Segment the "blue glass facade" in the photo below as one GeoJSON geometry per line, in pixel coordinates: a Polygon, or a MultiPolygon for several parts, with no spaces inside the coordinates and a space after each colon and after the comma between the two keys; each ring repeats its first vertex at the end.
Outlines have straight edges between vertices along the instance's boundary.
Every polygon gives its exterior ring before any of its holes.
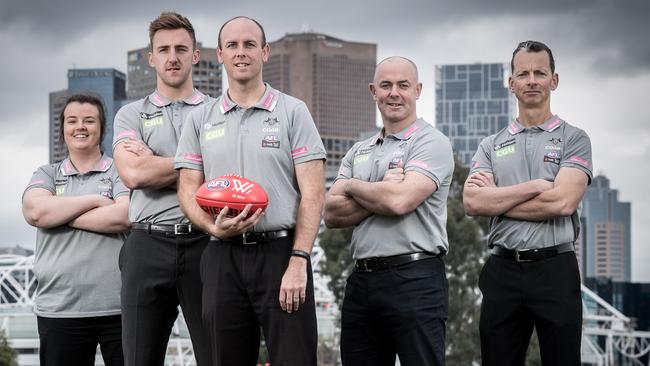
{"type": "Polygon", "coordinates": [[[515,118],[515,99],[510,93],[506,85],[506,64],[465,64],[436,66],[436,127],[451,140],[454,150],[458,155],[462,163],[468,166],[481,140],[507,126],[508,122],[515,118]]]}

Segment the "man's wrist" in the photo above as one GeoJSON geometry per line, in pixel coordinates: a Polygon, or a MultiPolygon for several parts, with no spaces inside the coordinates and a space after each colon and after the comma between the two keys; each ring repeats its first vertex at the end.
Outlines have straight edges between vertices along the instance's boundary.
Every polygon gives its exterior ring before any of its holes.
{"type": "Polygon", "coordinates": [[[304,259],[309,262],[311,261],[311,254],[303,250],[297,249],[292,249],[291,253],[291,257],[298,257],[304,259]]]}

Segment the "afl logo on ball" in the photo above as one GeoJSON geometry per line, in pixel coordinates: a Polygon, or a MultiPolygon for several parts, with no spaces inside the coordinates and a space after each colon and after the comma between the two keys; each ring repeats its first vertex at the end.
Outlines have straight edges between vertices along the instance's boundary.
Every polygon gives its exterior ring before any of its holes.
{"type": "Polygon", "coordinates": [[[218,179],[210,181],[206,184],[206,188],[209,190],[219,191],[228,188],[230,185],[230,181],[227,179],[218,179]]]}

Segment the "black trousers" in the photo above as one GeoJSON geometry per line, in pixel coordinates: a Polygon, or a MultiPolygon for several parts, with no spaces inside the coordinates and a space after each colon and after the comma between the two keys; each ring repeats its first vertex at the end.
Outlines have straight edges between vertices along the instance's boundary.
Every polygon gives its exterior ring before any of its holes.
{"type": "Polygon", "coordinates": [[[267,243],[248,245],[222,243],[215,241],[210,242],[203,255],[201,266],[203,285],[203,317],[210,330],[215,365],[224,366],[249,366],[256,365],[260,341],[260,325],[264,334],[271,364],[275,366],[316,366],[317,334],[313,282],[310,262],[307,267],[308,277],[305,303],[297,311],[290,314],[282,310],[279,303],[279,294],[281,281],[288,264],[294,239],[290,236],[267,243]]]}
{"type": "Polygon", "coordinates": [[[343,366],[394,366],[397,353],[402,366],[445,366],[445,324],[448,314],[448,287],[443,259],[439,258],[430,258],[375,272],[353,272],[347,281],[342,309],[341,355],[343,366]]]}
{"type": "Polygon", "coordinates": [[[536,329],[540,345],[541,361],[544,366],[580,365],[580,357],[582,314],[580,279],[575,253],[567,252],[548,259],[525,263],[521,263],[491,255],[482,269],[479,280],[479,286],[483,294],[479,327],[480,331],[482,362],[483,366],[517,366],[525,364],[526,351],[531,338],[533,329],[536,329]]]}
{"type": "Polygon", "coordinates": [[[177,317],[179,303],[191,336],[195,358],[198,366],[213,365],[210,351],[208,335],[201,318],[201,283],[199,269],[200,258],[209,238],[207,235],[193,235],[169,236],[159,233],[149,233],[134,230],[129,235],[120,253],[120,265],[122,281],[121,299],[122,305],[123,346],[126,366],[163,366],[168,342],[173,324],[177,317]]]}
{"type": "Polygon", "coordinates": [[[98,343],[106,366],[120,366],[124,365],[121,340],[121,319],[120,315],[108,316],[81,318],[50,318],[38,316],[37,321],[40,343],[40,365],[45,366],[95,366],[95,356],[98,343]]]}

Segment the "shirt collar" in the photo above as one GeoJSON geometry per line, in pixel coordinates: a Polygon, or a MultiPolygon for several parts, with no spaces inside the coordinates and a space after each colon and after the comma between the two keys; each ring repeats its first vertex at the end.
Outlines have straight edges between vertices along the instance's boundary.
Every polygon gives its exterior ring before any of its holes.
{"type": "MultiPolygon", "coordinates": [[[[112,163],[112,159],[108,158],[103,153],[100,159],[89,172],[105,172],[111,167],[112,163]]],[[[68,157],[62,161],[61,167],[61,171],[64,176],[69,176],[76,175],[80,174],[70,159],[70,157],[68,157]]]]}
{"type": "Polygon", "coordinates": [[[538,127],[545,131],[550,132],[554,131],[555,130],[565,122],[556,115],[555,115],[538,127]]]}
{"type": "MultiPolygon", "coordinates": [[[[540,125],[533,127],[536,127],[547,132],[551,132],[555,130],[565,122],[556,115],[555,115],[550,118],[540,125]]],[[[526,128],[516,120],[508,126],[508,130],[511,135],[515,135],[515,134],[519,133],[526,128]]]]}
{"type": "MultiPolygon", "coordinates": [[[[172,103],[172,101],[161,94],[157,90],[150,94],[148,98],[151,103],[158,107],[163,107],[168,105],[172,103]]],[[[189,105],[197,105],[205,100],[206,96],[198,90],[194,89],[193,93],[188,97],[182,100],[183,102],[189,105]]]]}
{"type": "MultiPolygon", "coordinates": [[[[277,104],[279,97],[279,92],[271,87],[268,83],[265,83],[265,90],[262,96],[259,101],[252,107],[266,110],[272,112],[277,104]]],[[[238,105],[228,97],[228,92],[224,93],[220,102],[220,109],[223,114],[228,112],[238,105]]]]}
{"type": "Polygon", "coordinates": [[[384,129],[382,128],[371,138],[370,142],[370,146],[374,146],[383,141],[383,139],[384,129]]]}
{"type": "Polygon", "coordinates": [[[519,133],[524,130],[524,128],[517,120],[513,120],[508,127],[508,131],[511,135],[515,135],[519,133]]]}
{"type": "Polygon", "coordinates": [[[423,127],[423,124],[427,123],[423,120],[424,119],[419,118],[414,121],[414,122],[404,129],[397,133],[392,135],[394,137],[400,140],[407,140],[423,127]]]}
{"type": "MultiPolygon", "coordinates": [[[[392,137],[396,139],[403,140],[407,140],[423,127],[424,124],[428,123],[421,118],[417,118],[412,124],[395,134],[385,136],[386,137],[392,137]]],[[[385,132],[385,128],[382,128],[378,133],[373,136],[370,142],[371,146],[383,141],[384,137],[385,132]]]]}

